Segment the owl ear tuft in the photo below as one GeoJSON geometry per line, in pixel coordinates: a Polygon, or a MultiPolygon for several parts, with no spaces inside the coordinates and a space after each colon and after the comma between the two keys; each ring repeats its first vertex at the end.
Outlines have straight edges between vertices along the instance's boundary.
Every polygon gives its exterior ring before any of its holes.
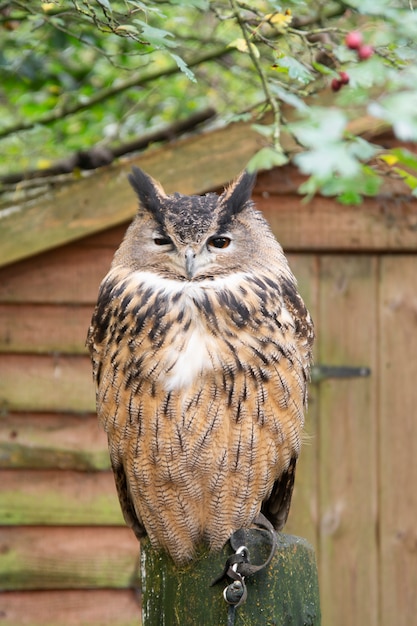
{"type": "Polygon", "coordinates": [[[128,175],[128,179],[139,199],[141,206],[153,214],[157,219],[160,218],[162,202],[166,195],[161,185],[150,176],[140,169],[134,166],[131,173],[128,175]]]}
{"type": "Polygon", "coordinates": [[[256,173],[250,173],[245,169],[221,196],[221,202],[227,209],[227,213],[230,215],[234,215],[240,212],[245,207],[246,203],[250,200],[256,179],[256,173]]]}

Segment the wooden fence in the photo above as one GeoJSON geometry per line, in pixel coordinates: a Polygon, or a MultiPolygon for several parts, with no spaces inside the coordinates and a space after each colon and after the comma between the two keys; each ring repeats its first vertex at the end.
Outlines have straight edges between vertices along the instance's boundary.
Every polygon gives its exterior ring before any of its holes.
{"type": "MultiPolygon", "coordinates": [[[[371,375],[365,378],[326,378],[311,387],[306,439],[299,466],[293,505],[287,530],[307,538],[315,546],[319,565],[323,626],[410,626],[417,613],[417,238],[417,202],[389,197],[369,201],[362,207],[340,207],[329,199],[318,199],[303,205],[274,172],[261,176],[256,189],[258,206],[263,210],[288,253],[302,293],[314,317],[317,332],[316,365],[370,367],[371,375]]],[[[122,522],[109,465],[105,438],[96,423],[91,368],[83,343],[100,282],[125,229],[118,227],[0,269],[0,409],[0,621],[3,626],[125,626],[139,624],[140,596],[137,587],[138,543],[122,522]]]]}

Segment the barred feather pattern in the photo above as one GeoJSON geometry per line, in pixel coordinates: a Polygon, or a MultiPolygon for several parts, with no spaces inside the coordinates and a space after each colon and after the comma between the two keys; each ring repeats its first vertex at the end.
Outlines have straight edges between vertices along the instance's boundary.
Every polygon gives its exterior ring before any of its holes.
{"type": "Polygon", "coordinates": [[[236,529],[249,526],[262,507],[279,530],[285,522],[291,498],[294,468],[299,453],[306,401],[313,333],[310,317],[297,291],[295,281],[282,254],[279,273],[274,266],[253,272],[234,272],[229,275],[205,277],[191,281],[162,276],[157,271],[137,270],[115,263],[103,282],[88,337],[97,389],[97,406],[99,418],[108,436],[110,454],[121,504],[126,520],[138,537],[148,534],[153,545],[168,551],[176,563],[183,563],[193,558],[200,543],[208,544],[211,549],[220,549],[236,529]]]}

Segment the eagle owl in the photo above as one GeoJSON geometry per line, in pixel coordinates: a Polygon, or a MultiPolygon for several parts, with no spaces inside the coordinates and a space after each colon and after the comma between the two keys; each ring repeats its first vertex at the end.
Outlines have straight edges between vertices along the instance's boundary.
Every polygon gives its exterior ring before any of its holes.
{"type": "Polygon", "coordinates": [[[153,545],[167,551],[178,565],[192,559],[200,545],[219,550],[235,530],[249,526],[261,511],[279,531],[287,519],[304,418],[314,329],[281,247],[250,199],[255,176],[246,171],[221,195],[210,193],[203,196],[167,195],[159,184],[136,167],[129,179],[139,198],[139,210],[114,257],[111,268],[102,283],[87,339],[92,359],[99,419],[107,434],[112,467],[124,518],[139,539],[147,533],[153,545]]]}

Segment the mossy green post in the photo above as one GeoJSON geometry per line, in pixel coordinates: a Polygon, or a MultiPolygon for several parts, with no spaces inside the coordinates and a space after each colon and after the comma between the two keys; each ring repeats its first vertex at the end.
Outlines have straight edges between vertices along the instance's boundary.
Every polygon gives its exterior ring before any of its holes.
{"type": "MultiPolygon", "coordinates": [[[[221,553],[203,555],[187,567],[177,568],[167,555],[153,549],[148,540],[144,540],[141,549],[141,570],[143,597],[143,626],[227,626],[228,606],[223,598],[223,589],[232,581],[226,580],[211,586],[212,581],[222,572],[227,558],[233,552],[228,543],[221,553]]],[[[277,533],[277,550],[269,566],[246,579],[248,593],[246,602],[236,609],[234,626],[321,626],[317,570],[313,548],[303,539],[295,536],[277,533]]],[[[262,547],[251,545],[249,549],[252,563],[264,562],[265,555],[262,547]]]]}

